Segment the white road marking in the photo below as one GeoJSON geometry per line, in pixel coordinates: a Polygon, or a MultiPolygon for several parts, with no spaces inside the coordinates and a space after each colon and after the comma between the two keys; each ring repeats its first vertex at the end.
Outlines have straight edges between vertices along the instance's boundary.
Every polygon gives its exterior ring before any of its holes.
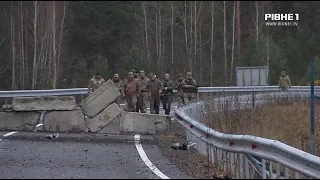
{"type": "Polygon", "coordinates": [[[10,132],[3,135],[3,137],[7,137],[14,134],[18,132],[19,131],[12,131],[14,132],[10,132]]]}
{"type": "Polygon", "coordinates": [[[39,124],[38,125],[37,123],[36,128],[44,125],[41,123],[39,124]]]}
{"type": "Polygon", "coordinates": [[[143,161],[145,162],[146,166],[148,166],[156,175],[162,179],[170,179],[170,178],[163,174],[158,168],[154,166],[147,156],[140,142],[140,135],[138,134],[134,136],[135,145],[140,156],[143,161]]]}

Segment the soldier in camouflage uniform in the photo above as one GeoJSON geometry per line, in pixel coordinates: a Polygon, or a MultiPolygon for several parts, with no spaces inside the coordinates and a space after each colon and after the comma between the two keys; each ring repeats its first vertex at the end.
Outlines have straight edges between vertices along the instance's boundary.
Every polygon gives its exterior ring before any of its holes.
{"type": "Polygon", "coordinates": [[[184,103],[183,91],[182,86],[181,84],[184,79],[183,80],[183,75],[184,74],[180,73],[179,72],[178,77],[175,83],[175,87],[177,91],[177,97],[176,95],[177,99],[178,105],[182,105],[186,103],[184,103]]]}
{"type": "Polygon", "coordinates": [[[147,81],[147,89],[149,93],[150,97],[149,101],[150,103],[150,113],[153,114],[159,114],[160,96],[160,95],[162,92],[162,85],[161,81],[154,76],[154,74],[152,74],[149,81],[147,81]]]}
{"type": "Polygon", "coordinates": [[[287,90],[289,86],[290,88],[291,86],[291,81],[289,76],[285,74],[287,73],[284,71],[282,71],[280,76],[279,79],[279,88],[282,90],[287,90]]]}
{"type": "Polygon", "coordinates": [[[136,112],[146,113],[147,109],[148,100],[149,96],[148,97],[147,83],[149,80],[150,79],[145,76],[145,72],[142,70],[141,69],[139,76],[141,77],[137,80],[140,88],[140,94],[138,100],[138,111],[136,112]]]}
{"type": "MultiPolygon", "coordinates": [[[[131,69],[131,72],[133,72],[133,76],[135,80],[139,80],[139,78],[138,74],[135,69],[131,69]]],[[[136,108],[135,112],[139,112],[139,99],[138,97],[136,104],[136,108]]]]}
{"type": "Polygon", "coordinates": [[[175,87],[175,83],[170,79],[170,75],[167,73],[166,72],[164,81],[162,82],[163,88],[163,95],[162,99],[163,109],[165,110],[165,114],[168,115],[170,114],[172,99],[173,95],[174,95],[173,91],[175,87]]]}
{"type": "MultiPolygon", "coordinates": [[[[114,85],[117,87],[121,94],[123,94],[122,89],[123,91],[122,87],[123,89],[123,83],[119,78],[119,74],[114,74],[113,81],[114,85]]],[[[119,96],[116,101],[116,105],[117,103],[119,107],[120,106],[121,96],[119,96]]]]}
{"type": "Polygon", "coordinates": [[[135,71],[137,70],[132,69],[131,72],[133,72],[133,76],[135,80],[138,80],[139,78],[139,76],[137,72],[135,71]]]}
{"type": "Polygon", "coordinates": [[[197,93],[198,89],[196,81],[192,78],[192,76],[191,72],[187,72],[186,78],[182,81],[181,86],[182,84],[183,93],[185,104],[189,103],[197,99],[197,93]]]}
{"type": "Polygon", "coordinates": [[[103,76],[99,73],[96,73],[96,77],[95,75],[94,77],[90,79],[88,86],[88,92],[89,96],[91,94],[102,85],[105,81],[102,77],[103,76]]]}
{"type": "Polygon", "coordinates": [[[133,72],[129,72],[128,76],[124,84],[123,89],[124,94],[127,104],[127,109],[125,109],[129,112],[135,112],[136,110],[137,97],[139,96],[140,92],[140,88],[138,82],[134,79],[133,74],[133,72]]]}

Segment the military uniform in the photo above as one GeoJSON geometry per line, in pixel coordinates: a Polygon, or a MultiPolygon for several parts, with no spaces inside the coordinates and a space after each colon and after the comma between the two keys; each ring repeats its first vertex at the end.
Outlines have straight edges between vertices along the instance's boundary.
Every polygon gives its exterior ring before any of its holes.
{"type": "Polygon", "coordinates": [[[187,76],[181,83],[183,91],[184,100],[185,104],[187,104],[191,102],[196,100],[197,96],[197,92],[198,90],[196,81],[191,77],[191,73],[189,72],[188,71],[187,76]]]}
{"type": "Polygon", "coordinates": [[[162,84],[160,80],[154,77],[153,81],[151,78],[147,83],[147,89],[150,94],[151,95],[149,101],[150,99],[150,113],[153,114],[159,114],[160,96],[160,92],[158,92],[162,90],[162,84]]]}
{"type": "MultiPolygon", "coordinates": [[[[123,92],[123,86],[124,84],[119,78],[116,82],[113,78],[113,82],[116,87],[117,87],[121,94],[123,94],[122,90],[123,92]]],[[[121,103],[121,96],[119,96],[116,100],[116,105],[117,103],[119,107],[121,103]]]]}
{"type": "Polygon", "coordinates": [[[104,83],[105,83],[105,80],[103,78],[99,79],[98,79],[94,77],[90,79],[88,86],[88,92],[89,96],[91,94],[97,89],[104,83]]]}
{"type": "Polygon", "coordinates": [[[171,110],[171,106],[173,94],[173,92],[175,85],[173,81],[169,79],[167,81],[166,79],[162,82],[163,86],[163,95],[162,99],[163,109],[165,110],[165,114],[168,115],[169,115],[171,110]]]}
{"type": "Polygon", "coordinates": [[[124,84],[123,89],[124,95],[125,93],[125,97],[127,104],[127,108],[125,109],[129,112],[135,112],[136,110],[137,97],[140,93],[140,90],[138,82],[135,80],[134,79],[130,81],[130,80],[127,79],[124,84]]]}
{"type": "Polygon", "coordinates": [[[186,103],[184,103],[183,91],[182,86],[181,84],[184,79],[183,80],[183,75],[180,73],[178,76],[178,78],[176,82],[175,83],[175,89],[177,90],[177,94],[176,94],[178,105],[182,105],[186,103]]]}
{"type": "Polygon", "coordinates": [[[279,78],[279,88],[282,90],[287,90],[289,86],[290,88],[291,86],[291,81],[289,76],[287,75],[286,74],[284,70],[283,72],[282,70],[281,75],[279,78]]]}
{"type": "MultiPolygon", "coordinates": [[[[149,96],[148,95],[147,84],[149,80],[150,79],[146,77],[142,78],[141,77],[137,80],[140,88],[140,94],[138,98],[138,103],[137,107],[138,111],[136,112],[146,113],[147,109],[148,100],[149,96]]],[[[144,73],[144,71],[140,71],[140,73],[144,73]]]]}

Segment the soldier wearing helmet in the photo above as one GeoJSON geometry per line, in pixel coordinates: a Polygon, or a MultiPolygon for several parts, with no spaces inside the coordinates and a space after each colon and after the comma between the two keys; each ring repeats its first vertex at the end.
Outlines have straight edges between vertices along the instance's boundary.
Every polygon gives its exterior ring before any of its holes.
{"type": "Polygon", "coordinates": [[[291,81],[289,76],[285,74],[287,73],[284,71],[282,71],[280,76],[279,79],[279,88],[282,90],[287,90],[289,86],[290,88],[291,86],[291,81]]]}
{"type": "Polygon", "coordinates": [[[91,94],[97,89],[104,83],[105,83],[105,81],[102,77],[101,73],[98,73],[97,71],[96,76],[94,76],[94,77],[90,79],[88,86],[88,92],[89,96],[91,94]]]}
{"type": "Polygon", "coordinates": [[[182,85],[184,100],[185,104],[189,103],[197,99],[197,93],[198,89],[196,81],[192,78],[192,76],[191,72],[187,72],[186,77],[182,82],[181,85],[182,85]]]}
{"type": "Polygon", "coordinates": [[[180,105],[184,104],[184,100],[183,93],[182,85],[181,84],[183,80],[184,80],[183,75],[182,73],[179,73],[177,77],[177,79],[175,83],[175,88],[177,91],[177,99],[178,105],[180,105]]]}
{"type": "Polygon", "coordinates": [[[146,77],[145,72],[144,70],[141,70],[139,76],[139,77],[137,81],[140,87],[140,95],[137,102],[137,112],[146,113],[147,109],[148,100],[149,97],[148,93],[147,84],[149,80],[150,79],[146,77]]]}

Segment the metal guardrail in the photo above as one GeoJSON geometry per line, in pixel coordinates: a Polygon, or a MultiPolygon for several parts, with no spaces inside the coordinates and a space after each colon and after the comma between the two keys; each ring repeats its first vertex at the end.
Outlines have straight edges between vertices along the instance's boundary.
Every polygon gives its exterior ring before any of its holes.
{"type": "MultiPolygon", "coordinates": [[[[74,88],[72,89],[60,89],[38,90],[27,90],[5,91],[0,91],[0,98],[18,97],[39,96],[51,96],[72,95],[85,95],[89,92],[87,92],[87,88],[74,88]]],[[[253,92],[251,91],[258,92],[275,92],[280,91],[279,87],[277,86],[245,86],[241,87],[235,86],[232,86],[228,87],[199,87],[198,93],[203,93],[225,92],[253,92]]],[[[292,87],[288,89],[288,91],[293,92],[306,92],[310,91],[310,87],[308,86],[292,86],[292,87]]],[[[320,86],[315,86],[315,91],[320,91],[320,86]]]]}
{"type": "MultiPolygon", "coordinates": [[[[208,111],[219,111],[221,107],[216,102],[210,107],[206,107],[205,102],[201,101],[180,107],[176,109],[175,113],[180,122],[187,130],[187,140],[194,141],[198,143],[195,147],[202,155],[208,155],[213,163],[217,163],[222,167],[225,172],[230,174],[237,178],[257,178],[252,175],[256,174],[264,179],[269,178],[274,179],[281,178],[300,178],[300,174],[310,178],[320,178],[320,157],[318,157],[287,145],[278,141],[252,136],[246,135],[237,135],[220,133],[206,126],[201,122],[202,114],[208,111]],[[257,166],[256,158],[261,159],[261,166],[257,166]]],[[[257,106],[281,98],[292,99],[296,98],[305,99],[309,97],[309,92],[283,92],[279,93],[256,94],[257,98],[257,106]]],[[[235,102],[242,104],[242,108],[251,108],[253,103],[251,95],[243,95],[236,98],[227,97],[213,100],[222,103],[230,110],[236,109],[235,102]]]]}

